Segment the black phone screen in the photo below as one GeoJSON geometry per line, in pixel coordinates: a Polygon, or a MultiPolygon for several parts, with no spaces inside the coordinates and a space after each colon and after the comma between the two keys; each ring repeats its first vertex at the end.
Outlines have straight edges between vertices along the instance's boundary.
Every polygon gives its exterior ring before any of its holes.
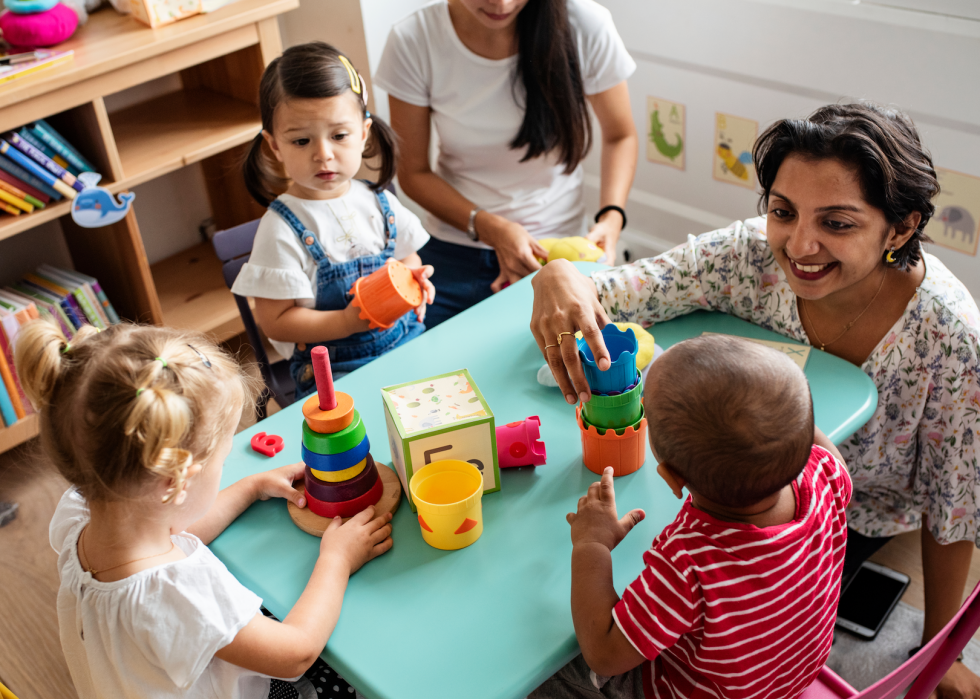
{"type": "Polygon", "coordinates": [[[873,631],[877,629],[882,620],[888,613],[898,597],[904,592],[905,582],[879,573],[862,566],[840,599],[837,616],[873,631]]]}

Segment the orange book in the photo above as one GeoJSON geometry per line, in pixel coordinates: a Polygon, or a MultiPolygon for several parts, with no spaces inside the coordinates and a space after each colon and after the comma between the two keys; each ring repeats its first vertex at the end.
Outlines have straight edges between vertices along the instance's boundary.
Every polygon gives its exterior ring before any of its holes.
{"type": "Polygon", "coordinates": [[[0,200],[0,210],[15,216],[20,215],[21,210],[14,207],[0,200]]]}
{"type": "Polygon", "coordinates": [[[2,188],[0,188],[0,200],[27,213],[31,213],[34,209],[34,206],[21,198],[16,196],[2,188]]]}
{"type": "Polygon", "coordinates": [[[0,352],[0,378],[3,382],[10,397],[11,402],[18,420],[23,419],[26,415],[23,404],[21,401],[18,387],[3,352],[0,352]]]}

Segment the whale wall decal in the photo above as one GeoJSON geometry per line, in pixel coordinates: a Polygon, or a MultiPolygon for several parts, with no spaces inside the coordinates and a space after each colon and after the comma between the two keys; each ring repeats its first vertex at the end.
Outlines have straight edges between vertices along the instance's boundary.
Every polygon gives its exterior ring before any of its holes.
{"type": "Polygon", "coordinates": [[[77,194],[72,203],[71,212],[72,218],[77,225],[87,228],[94,228],[108,225],[118,222],[126,216],[135,197],[135,193],[130,192],[120,193],[117,201],[109,190],[97,185],[101,178],[100,173],[88,172],[79,174],[78,179],[83,185],[83,190],[77,194]]]}

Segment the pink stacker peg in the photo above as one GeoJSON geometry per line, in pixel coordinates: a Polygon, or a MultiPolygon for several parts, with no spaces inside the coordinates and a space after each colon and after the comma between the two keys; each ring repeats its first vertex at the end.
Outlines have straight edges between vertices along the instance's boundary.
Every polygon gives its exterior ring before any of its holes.
{"type": "Polygon", "coordinates": [[[337,404],[330,365],[328,349],[323,346],[317,346],[311,350],[311,358],[319,401],[319,408],[323,411],[330,411],[336,408],[337,404]]]}

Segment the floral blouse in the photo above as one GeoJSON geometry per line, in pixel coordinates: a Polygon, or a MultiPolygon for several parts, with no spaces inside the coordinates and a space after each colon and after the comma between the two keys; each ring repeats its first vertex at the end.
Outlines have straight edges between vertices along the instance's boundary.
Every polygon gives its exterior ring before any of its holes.
{"type": "MultiPolygon", "coordinates": [[[[848,525],[865,536],[889,536],[918,529],[926,512],[932,534],[941,544],[970,539],[980,546],[980,471],[977,432],[980,427],[980,311],[962,283],[937,258],[925,253],[926,275],[900,318],[861,367],[877,386],[879,401],[874,415],[840,447],[855,486],[848,510],[848,525]]],[[[797,301],[765,238],[765,218],[756,218],[696,237],[662,255],[593,274],[601,302],[613,321],[636,322],[646,326],[697,310],[714,310],[734,315],[803,343],[810,344],[797,313],[797,301]]]]}

